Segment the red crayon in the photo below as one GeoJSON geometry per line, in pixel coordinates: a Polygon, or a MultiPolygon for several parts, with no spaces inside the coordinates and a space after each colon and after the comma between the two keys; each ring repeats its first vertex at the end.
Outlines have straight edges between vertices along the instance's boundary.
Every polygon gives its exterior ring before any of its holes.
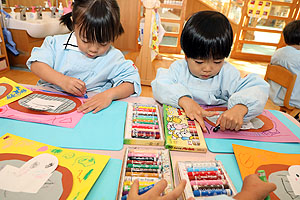
{"type": "Polygon", "coordinates": [[[127,164],[139,164],[154,165],[158,165],[161,164],[156,161],[148,161],[134,160],[127,160],[127,164]]]}
{"type": "Polygon", "coordinates": [[[188,172],[188,176],[199,176],[208,175],[212,175],[216,176],[219,175],[223,175],[222,171],[218,170],[220,171],[204,171],[192,172],[188,172]]]}
{"type": "Polygon", "coordinates": [[[132,128],[136,128],[151,129],[157,129],[160,127],[158,125],[144,124],[132,124],[132,128]]]}

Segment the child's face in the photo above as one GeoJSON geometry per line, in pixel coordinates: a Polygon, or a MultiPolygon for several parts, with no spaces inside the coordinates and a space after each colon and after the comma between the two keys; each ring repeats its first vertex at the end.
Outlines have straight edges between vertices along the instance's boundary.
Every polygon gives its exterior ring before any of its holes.
{"type": "Polygon", "coordinates": [[[75,29],[74,29],[76,40],[77,38],[77,43],[78,47],[87,57],[91,58],[95,58],[104,54],[107,52],[111,45],[111,43],[110,42],[102,44],[98,43],[95,43],[87,42],[86,38],[83,38],[85,37],[79,35],[79,27],[75,25],[75,29]]]}
{"type": "Polygon", "coordinates": [[[213,77],[218,74],[222,67],[224,63],[224,59],[212,60],[214,59],[205,60],[197,59],[187,58],[188,66],[191,73],[195,76],[201,79],[208,79],[213,77]]]}

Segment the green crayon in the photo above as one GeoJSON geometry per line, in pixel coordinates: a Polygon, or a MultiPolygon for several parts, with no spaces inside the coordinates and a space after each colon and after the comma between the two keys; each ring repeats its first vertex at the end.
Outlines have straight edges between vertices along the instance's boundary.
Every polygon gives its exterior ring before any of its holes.
{"type": "MultiPolygon", "coordinates": [[[[268,181],[266,177],[265,171],[263,170],[258,170],[258,175],[261,180],[265,182],[269,182],[268,181]]],[[[267,200],[271,200],[271,199],[269,195],[264,199],[267,200]]]]}

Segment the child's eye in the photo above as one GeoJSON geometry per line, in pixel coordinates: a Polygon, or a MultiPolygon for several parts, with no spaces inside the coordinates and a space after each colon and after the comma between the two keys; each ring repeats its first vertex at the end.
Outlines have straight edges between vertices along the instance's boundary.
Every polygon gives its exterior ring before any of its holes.
{"type": "Polygon", "coordinates": [[[198,64],[203,64],[205,62],[201,61],[194,61],[198,64]]]}
{"type": "Polygon", "coordinates": [[[215,64],[219,64],[223,62],[221,61],[214,61],[215,64]]]}

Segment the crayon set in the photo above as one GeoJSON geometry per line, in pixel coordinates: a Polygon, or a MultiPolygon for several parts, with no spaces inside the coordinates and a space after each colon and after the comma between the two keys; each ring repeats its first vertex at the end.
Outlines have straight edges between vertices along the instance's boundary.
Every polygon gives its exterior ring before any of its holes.
{"type": "Polygon", "coordinates": [[[125,131],[124,144],[145,145],[151,145],[160,146],[164,145],[164,139],[162,127],[158,107],[157,105],[151,105],[135,103],[129,103],[127,110],[127,115],[125,127],[125,131]]]}
{"type": "Polygon", "coordinates": [[[221,162],[219,161],[177,161],[179,178],[187,180],[187,184],[184,191],[184,195],[185,199],[192,197],[196,199],[202,199],[207,198],[213,196],[225,194],[225,195],[232,196],[236,194],[236,190],[233,185],[221,162]]]}
{"type": "Polygon", "coordinates": [[[130,189],[135,179],[139,179],[139,193],[145,192],[147,190],[151,188],[159,181],[163,178],[167,180],[168,184],[164,192],[165,193],[172,191],[173,187],[173,181],[169,150],[162,148],[137,148],[139,147],[131,148],[128,147],[126,150],[123,161],[123,167],[119,185],[119,192],[118,199],[125,200],[130,189]]]}
{"type": "Polygon", "coordinates": [[[207,147],[203,135],[200,125],[195,121],[188,119],[188,118],[182,109],[179,109],[165,104],[163,105],[164,121],[165,143],[165,147],[171,150],[188,151],[203,152],[207,152],[207,147]]]}

